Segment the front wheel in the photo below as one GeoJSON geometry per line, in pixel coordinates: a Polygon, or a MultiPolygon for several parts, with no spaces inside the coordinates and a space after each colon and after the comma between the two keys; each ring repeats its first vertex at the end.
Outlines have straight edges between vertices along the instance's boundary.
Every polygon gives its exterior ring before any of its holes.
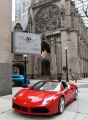
{"type": "Polygon", "coordinates": [[[19,81],[18,83],[17,81],[17,86],[18,86],[22,87],[23,85],[23,83],[19,81]]]}
{"type": "Polygon", "coordinates": [[[61,97],[58,105],[58,113],[61,114],[63,113],[65,105],[64,97],[61,97]]]}

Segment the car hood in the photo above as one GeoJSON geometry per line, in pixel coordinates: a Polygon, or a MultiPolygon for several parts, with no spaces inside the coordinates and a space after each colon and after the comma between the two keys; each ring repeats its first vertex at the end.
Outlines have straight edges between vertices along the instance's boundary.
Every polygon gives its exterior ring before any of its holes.
{"type": "Polygon", "coordinates": [[[54,97],[57,93],[58,92],[50,91],[45,91],[31,90],[25,90],[21,92],[17,95],[17,100],[23,101],[36,104],[37,102],[37,106],[38,105],[42,104],[43,101],[51,97],[54,97]]]}

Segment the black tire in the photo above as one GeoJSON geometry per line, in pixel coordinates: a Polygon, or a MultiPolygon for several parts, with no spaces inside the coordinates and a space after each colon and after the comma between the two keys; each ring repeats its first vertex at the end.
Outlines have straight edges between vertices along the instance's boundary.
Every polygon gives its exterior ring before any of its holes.
{"type": "Polygon", "coordinates": [[[58,108],[58,114],[62,114],[64,112],[65,102],[64,97],[61,97],[59,101],[58,108]]]}
{"type": "Polygon", "coordinates": [[[23,85],[23,83],[21,82],[17,82],[17,86],[18,86],[22,87],[23,85]]]}
{"type": "Polygon", "coordinates": [[[75,100],[79,99],[78,98],[78,89],[76,89],[75,92],[75,100]]]}

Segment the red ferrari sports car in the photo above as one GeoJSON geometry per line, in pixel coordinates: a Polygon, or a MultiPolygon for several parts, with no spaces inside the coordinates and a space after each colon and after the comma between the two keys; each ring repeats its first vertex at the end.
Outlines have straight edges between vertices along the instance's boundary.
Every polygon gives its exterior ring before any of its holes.
{"type": "Polygon", "coordinates": [[[75,84],[67,83],[64,81],[59,82],[58,80],[52,80],[47,81],[40,81],[36,83],[36,84],[31,87],[25,88],[17,92],[15,96],[13,97],[12,102],[12,108],[18,112],[26,114],[30,114],[43,115],[51,115],[57,113],[61,114],[62,113],[63,113],[65,105],[66,105],[74,100],[76,100],[78,96],[78,89],[76,85],[75,84]]]}

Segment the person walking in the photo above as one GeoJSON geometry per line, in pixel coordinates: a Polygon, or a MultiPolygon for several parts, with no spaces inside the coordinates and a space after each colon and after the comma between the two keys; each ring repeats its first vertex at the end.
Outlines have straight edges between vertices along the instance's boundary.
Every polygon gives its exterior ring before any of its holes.
{"type": "Polygon", "coordinates": [[[72,80],[73,82],[74,80],[74,73],[71,74],[72,80]]]}

